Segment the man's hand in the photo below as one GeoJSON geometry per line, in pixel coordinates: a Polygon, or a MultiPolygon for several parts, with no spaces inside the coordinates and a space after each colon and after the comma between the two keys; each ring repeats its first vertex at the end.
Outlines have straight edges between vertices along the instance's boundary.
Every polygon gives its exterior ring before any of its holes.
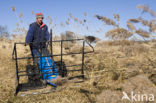
{"type": "Polygon", "coordinates": [[[51,43],[49,39],[48,41],[45,42],[48,44],[50,44],[51,43]]]}
{"type": "Polygon", "coordinates": [[[27,46],[28,44],[29,43],[25,43],[24,46],[27,46]]]}

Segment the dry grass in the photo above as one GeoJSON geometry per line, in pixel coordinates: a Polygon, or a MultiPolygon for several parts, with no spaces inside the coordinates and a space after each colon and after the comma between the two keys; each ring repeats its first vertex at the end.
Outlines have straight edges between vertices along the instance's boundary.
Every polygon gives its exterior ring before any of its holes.
{"type": "MultiPolygon", "coordinates": [[[[74,83],[79,79],[68,80],[65,78],[60,78],[54,82],[61,84],[57,87],[56,91],[48,94],[29,95],[24,97],[19,97],[21,96],[14,97],[15,73],[15,62],[11,59],[11,55],[13,47],[13,42],[23,42],[24,40],[23,35],[16,35],[16,33],[13,36],[13,40],[10,40],[1,38],[0,45],[0,83],[0,102],[5,103],[96,103],[94,102],[103,103],[129,103],[126,101],[121,101],[122,95],[122,91],[128,92],[132,91],[144,93],[152,93],[156,95],[156,59],[156,50],[155,41],[151,42],[138,42],[126,40],[132,36],[135,31],[138,34],[143,37],[150,38],[150,32],[156,31],[155,20],[148,21],[141,18],[133,19],[129,19],[127,25],[130,31],[124,28],[120,28],[119,25],[120,15],[118,14],[114,14],[114,18],[116,21],[106,17],[97,15],[95,17],[99,20],[103,21],[105,24],[110,25],[114,27],[114,29],[110,30],[106,33],[106,36],[115,41],[98,42],[95,46],[95,52],[91,54],[85,54],[85,75],[86,79],[82,82],[74,83]],[[137,30],[132,23],[140,23],[144,25],[150,27],[149,33],[141,29],[137,30]]],[[[72,13],[69,14],[69,18],[65,22],[61,22],[60,25],[63,27],[69,26],[73,32],[72,28],[79,28],[79,24],[88,31],[90,30],[90,26],[88,20],[86,20],[87,16],[86,12],[83,13],[85,18],[81,19],[74,17],[72,13]],[[76,27],[73,26],[72,23],[76,23],[76,27]]],[[[63,53],[77,52],[81,52],[82,48],[80,43],[71,42],[69,43],[64,43],[63,53]]],[[[21,12],[18,17],[14,6],[12,6],[12,10],[17,17],[18,21],[17,25],[16,32],[20,32],[25,35],[27,31],[22,25],[23,14],[21,12]]],[[[81,63],[81,55],[76,56],[72,55],[70,56],[65,56],[63,59],[66,65],[77,64],[81,63]]],[[[23,57],[30,56],[30,51],[28,46],[19,45],[17,48],[19,56],[23,57]]],[[[156,14],[146,6],[141,5],[137,7],[145,12],[149,12],[153,17],[156,14]]],[[[60,54],[60,43],[53,43],[53,49],[54,54],[60,54]]],[[[20,69],[25,69],[25,65],[33,63],[30,61],[32,60],[20,61],[20,69]]],[[[50,26],[52,26],[53,22],[52,18],[49,15],[46,19],[50,26]]],[[[79,37],[71,32],[67,32],[69,38],[76,38],[79,37]]],[[[51,85],[44,89],[38,90],[36,91],[41,92],[48,89],[52,89],[51,85]]],[[[73,73],[68,73],[68,77],[73,76],[78,74],[78,71],[73,73]]],[[[56,36],[52,39],[59,40],[60,36],[56,36]]],[[[60,59],[59,57],[55,57],[54,60],[59,61],[60,59]]],[[[34,90],[26,92],[27,93],[35,92],[34,90]]],[[[21,78],[24,83],[26,78],[21,78]]],[[[54,30],[57,26],[57,24],[54,24],[54,30]]],[[[89,48],[87,47],[84,49],[89,50],[89,48]]],[[[67,39],[67,37],[63,37],[61,38],[67,39]]],[[[32,10],[32,16],[34,13],[32,10]]]]}
{"type": "MultiPolygon", "coordinates": [[[[68,81],[68,80],[62,84],[58,87],[58,91],[52,93],[40,95],[32,95],[23,97],[17,96],[19,97],[13,97],[15,74],[15,62],[11,59],[11,55],[14,41],[21,41],[21,38],[10,42],[6,41],[1,41],[0,46],[0,62],[1,65],[0,70],[0,76],[1,82],[0,91],[1,95],[0,100],[3,103],[9,102],[10,103],[14,102],[17,103],[23,102],[26,103],[59,103],[57,102],[66,103],[72,103],[70,102],[78,103],[95,102],[108,103],[108,101],[114,101],[111,103],[119,103],[115,100],[120,100],[120,96],[122,96],[122,90],[127,90],[129,87],[131,90],[135,89],[124,83],[130,80],[130,81],[134,82],[130,78],[137,80],[138,77],[137,84],[141,86],[135,86],[141,91],[143,90],[139,87],[143,87],[147,83],[142,82],[143,78],[136,76],[141,74],[145,74],[149,76],[154,73],[156,67],[155,62],[156,48],[153,48],[153,42],[145,43],[136,43],[138,42],[129,43],[129,45],[111,45],[107,42],[101,42],[95,46],[95,52],[92,54],[85,54],[86,60],[85,58],[86,67],[88,68],[85,74],[87,78],[84,82],[80,83],[73,83],[78,80],[68,81]],[[2,49],[2,45],[6,45],[6,49],[2,49]],[[11,44],[12,48],[9,47],[11,44]]],[[[70,57],[65,57],[64,59],[67,64],[76,63],[81,62],[81,56],[72,56],[70,57]]],[[[150,92],[154,93],[156,92],[149,91],[147,87],[152,88],[156,88],[153,81],[156,81],[153,77],[151,82],[147,77],[148,84],[145,89],[150,92]]],[[[22,57],[24,52],[29,52],[29,48],[25,48],[23,45],[18,48],[22,57]]],[[[75,45],[75,47],[73,46],[70,51],[75,51],[81,50],[80,45],[75,45]]],[[[58,53],[59,49],[60,48],[58,44],[54,44],[54,53],[58,53]]],[[[24,65],[28,62],[21,62],[21,65],[24,65]]],[[[52,87],[48,86],[49,90],[52,87]]],[[[30,55],[28,53],[24,55],[30,55]]],[[[65,53],[67,51],[64,49],[65,53]]],[[[59,59],[58,57],[54,59],[59,59]]]]}

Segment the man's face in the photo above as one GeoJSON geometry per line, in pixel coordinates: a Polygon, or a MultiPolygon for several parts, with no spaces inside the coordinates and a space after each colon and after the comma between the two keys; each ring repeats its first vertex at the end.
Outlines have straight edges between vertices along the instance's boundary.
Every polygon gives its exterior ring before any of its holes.
{"type": "Polygon", "coordinates": [[[43,19],[43,17],[38,17],[37,20],[38,23],[41,24],[43,19]]]}

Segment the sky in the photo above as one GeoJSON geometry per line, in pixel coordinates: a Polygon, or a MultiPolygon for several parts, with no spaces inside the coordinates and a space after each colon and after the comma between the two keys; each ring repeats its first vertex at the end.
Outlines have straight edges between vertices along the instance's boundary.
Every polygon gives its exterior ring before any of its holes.
{"type": "MultiPolygon", "coordinates": [[[[24,21],[20,25],[24,27],[27,29],[29,28],[29,24],[30,24],[35,21],[35,15],[32,15],[32,11],[35,13],[43,12],[45,18],[49,15],[51,17],[53,21],[52,23],[53,27],[49,26],[49,29],[52,28],[55,35],[59,35],[59,34],[68,30],[76,32],[80,34],[87,35],[95,35],[98,37],[102,37],[103,33],[104,33],[112,28],[111,26],[104,25],[103,21],[99,21],[93,16],[96,14],[107,17],[113,19],[113,14],[119,14],[120,16],[120,22],[119,22],[121,27],[126,27],[126,21],[130,18],[136,18],[140,16],[141,15],[141,10],[137,9],[136,8],[137,5],[142,4],[148,5],[152,10],[156,11],[156,0],[1,0],[0,3],[1,4],[0,9],[1,14],[0,19],[0,25],[5,26],[7,26],[8,30],[10,34],[13,34],[16,27],[16,23],[20,22],[20,20],[24,21]],[[71,21],[71,25],[63,27],[60,25],[61,23],[65,24],[65,22],[69,17],[69,13],[72,13],[72,15],[80,20],[86,19],[89,30],[84,29],[87,28],[80,25],[80,24],[76,23],[73,21],[71,21]],[[21,19],[18,17],[21,12],[23,13],[23,18],[21,19]],[[13,12],[11,8],[13,5],[15,8],[16,12],[13,12]],[[96,32],[100,29],[98,28],[103,28],[103,32],[96,32]],[[85,17],[83,12],[87,12],[87,16],[85,17]]],[[[151,19],[151,16],[148,14],[143,14],[143,16],[146,20],[151,19]]],[[[45,19],[44,20],[44,22],[47,23],[45,19]]]]}

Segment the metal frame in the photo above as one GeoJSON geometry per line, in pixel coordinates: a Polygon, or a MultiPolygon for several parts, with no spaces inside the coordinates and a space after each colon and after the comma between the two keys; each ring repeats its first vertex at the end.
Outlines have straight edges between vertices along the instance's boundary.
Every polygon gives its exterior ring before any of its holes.
{"type": "MultiPolygon", "coordinates": [[[[65,55],[82,54],[82,63],[77,65],[66,65],[66,67],[72,67],[81,66],[81,69],[74,70],[70,70],[68,71],[67,69],[67,72],[74,71],[81,71],[81,73],[80,77],[84,78],[84,67],[85,63],[84,62],[85,56],[84,56],[85,54],[94,52],[94,49],[92,45],[87,42],[83,39],[79,39],[65,40],[57,40],[53,41],[52,38],[52,28],[50,31],[51,37],[50,41],[48,43],[50,46],[50,52],[51,52],[49,56],[42,56],[41,54],[41,57],[51,57],[53,60],[53,57],[58,56],[60,56],[61,65],[60,68],[62,72],[63,68],[63,56],[65,55]],[[82,52],[73,53],[69,53],[63,54],[63,44],[64,42],[68,42],[70,41],[83,41],[82,50],[82,52]],[[57,54],[53,55],[53,43],[56,42],[60,42],[61,47],[60,50],[61,48],[60,54],[57,54]],[[86,43],[93,49],[90,51],[85,52],[85,45],[86,43]]],[[[20,76],[29,76],[24,74],[22,75],[18,74],[21,72],[27,72],[25,71],[19,71],[18,62],[18,60],[29,59],[33,57],[18,57],[17,50],[17,45],[21,44],[25,45],[25,43],[23,42],[17,42],[13,44],[15,45],[14,46],[12,55],[12,59],[16,60],[15,61],[16,69],[16,78],[14,79],[16,79],[15,83],[16,81],[15,86],[15,94],[16,96],[19,90],[19,80],[20,76]]],[[[42,58],[41,60],[41,65],[42,63],[42,58]]],[[[64,75],[61,76],[64,77],[64,75]]],[[[42,70],[42,65],[41,68],[42,70]]],[[[43,77],[42,73],[41,74],[43,77]]],[[[43,43],[42,41],[41,43],[43,43]]]]}

